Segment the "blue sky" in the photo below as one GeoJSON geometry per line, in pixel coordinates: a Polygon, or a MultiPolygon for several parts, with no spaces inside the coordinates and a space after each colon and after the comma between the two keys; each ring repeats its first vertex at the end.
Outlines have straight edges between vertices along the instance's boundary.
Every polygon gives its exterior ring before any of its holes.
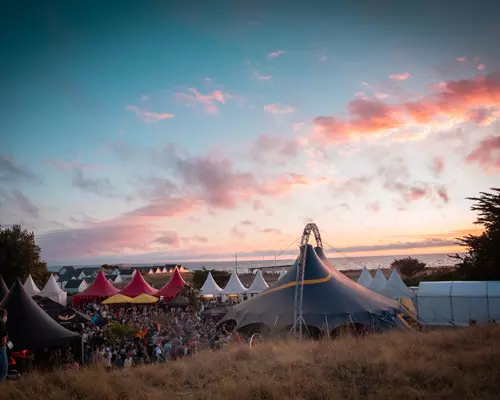
{"type": "Polygon", "coordinates": [[[492,1],[469,4],[419,2],[412,5],[389,1],[289,3],[235,2],[166,2],[103,4],[93,2],[77,5],[51,1],[42,6],[7,5],[1,24],[2,77],[0,157],[0,224],[20,223],[35,231],[45,259],[52,263],[105,261],[107,257],[138,257],[151,260],[223,257],[235,251],[275,253],[298,236],[305,222],[314,219],[330,243],[355,254],[357,246],[371,246],[371,253],[407,242],[408,251],[449,251],[458,232],[472,230],[474,217],[465,198],[494,185],[498,178],[499,56],[496,46],[500,35],[498,6],[492,1]]]}

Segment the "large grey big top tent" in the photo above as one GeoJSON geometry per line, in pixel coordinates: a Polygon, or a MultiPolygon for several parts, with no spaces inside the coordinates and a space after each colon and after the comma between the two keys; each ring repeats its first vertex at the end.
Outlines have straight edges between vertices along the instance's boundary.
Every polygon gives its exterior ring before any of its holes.
{"type": "MultiPolygon", "coordinates": [[[[322,329],[327,326],[330,331],[337,327],[348,324],[360,324],[376,330],[382,330],[404,325],[397,315],[403,312],[398,302],[384,297],[365,288],[353,281],[321,259],[312,246],[308,245],[306,254],[303,296],[303,316],[306,324],[322,329]]],[[[291,328],[294,324],[294,304],[297,267],[298,260],[277,283],[258,295],[244,302],[233,307],[221,321],[236,321],[236,328],[240,329],[253,324],[262,324],[275,331],[291,328]]]]}

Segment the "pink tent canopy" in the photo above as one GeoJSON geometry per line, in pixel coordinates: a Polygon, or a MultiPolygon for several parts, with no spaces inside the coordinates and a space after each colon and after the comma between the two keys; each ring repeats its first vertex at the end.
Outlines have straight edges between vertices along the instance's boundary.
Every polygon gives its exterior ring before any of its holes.
{"type": "Polygon", "coordinates": [[[175,267],[174,271],[170,279],[166,285],[155,294],[156,297],[174,298],[181,290],[187,284],[182,277],[177,267],[175,267]]]}
{"type": "Polygon", "coordinates": [[[103,298],[111,296],[118,293],[120,291],[108,282],[102,270],[100,270],[94,282],[84,291],[73,296],[72,300],[74,305],[80,304],[94,300],[98,298],[103,298]]]}
{"type": "Polygon", "coordinates": [[[151,295],[156,295],[157,290],[150,286],[144,279],[141,273],[137,271],[128,285],[118,293],[130,297],[136,297],[144,293],[151,295]]]}

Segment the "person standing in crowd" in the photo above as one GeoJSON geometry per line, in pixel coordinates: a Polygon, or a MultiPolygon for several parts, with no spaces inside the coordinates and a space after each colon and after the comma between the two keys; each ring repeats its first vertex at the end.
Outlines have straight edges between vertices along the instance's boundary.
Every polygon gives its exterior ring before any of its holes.
{"type": "Polygon", "coordinates": [[[7,352],[8,334],[6,325],[7,319],[7,310],[0,309],[0,383],[7,378],[8,372],[8,363],[7,352]]]}

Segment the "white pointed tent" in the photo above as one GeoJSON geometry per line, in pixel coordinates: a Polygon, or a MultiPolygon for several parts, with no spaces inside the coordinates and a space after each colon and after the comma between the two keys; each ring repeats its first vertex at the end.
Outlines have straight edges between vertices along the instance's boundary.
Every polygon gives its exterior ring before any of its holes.
{"type": "Polygon", "coordinates": [[[380,293],[382,292],[387,282],[386,278],[385,277],[381,268],[379,267],[377,270],[375,275],[372,281],[368,286],[368,290],[369,289],[375,292],[380,293]]]}
{"type": "Polygon", "coordinates": [[[209,272],[207,278],[200,290],[200,294],[205,297],[209,297],[218,296],[221,294],[222,290],[217,284],[214,279],[210,271],[209,272]]]}
{"type": "Polygon", "coordinates": [[[393,269],[390,276],[381,293],[382,294],[387,297],[394,299],[410,298],[413,297],[413,293],[404,283],[399,275],[395,269],[393,269]]]}
{"type": "Polygon", "coordinates": [[[155,272],[155,274],[161,274],[162,272],[160,268],[157,268],[155,272]]]}
{"type": "Polygon", "coordinates": [[[167,269],[164,267],[161,271],[162,275],[163,274],[167,273],[167,269]]]}
{"type": "Polygon", "coordinates": [[[243,285],[240,280],[236,272],[232,273],[227,284],[225,288],[223,289],[221,294],[228,295],[240,295],[244,294],[248,291],[247,290],[243,285]]]}
{"type": "Polygon", "coordinates": [[[370,285],[373,280],[373,279],[370,273],[366,267],[364,267],[360,276],[358,279],[357,283],[365,287],[367,287],[370,285]]]}
{"type": "Polygon", "coordinates": [[[30,274],[27,279],[23,286],[27,294],[31,297],[40,293],[40,290],[36,285],[32,278],[31,274],[30,274]]]}
{"type": "Polygon", "coordinates": [[[253,294],[257,294],[261,292],[269,287],[265,280],[264,279],[261,270],[258,270],[255,276],[253,281],[248,290],[248,293],[253,294]]]}
{"type": "Polygon", "coordinates": [[[66,306],[67,302],[67,292],[61,289],[55,280],[53,275],[51,275],[43,289],[37,294],[41,296],[48,298],[61,304],[62,305],[66,306]]]}
{"type": "Polygon", "coordinates": [[[150,269],[148,273],[148,275],[151,275],[155,273],[153,269],[150,269]]]}

